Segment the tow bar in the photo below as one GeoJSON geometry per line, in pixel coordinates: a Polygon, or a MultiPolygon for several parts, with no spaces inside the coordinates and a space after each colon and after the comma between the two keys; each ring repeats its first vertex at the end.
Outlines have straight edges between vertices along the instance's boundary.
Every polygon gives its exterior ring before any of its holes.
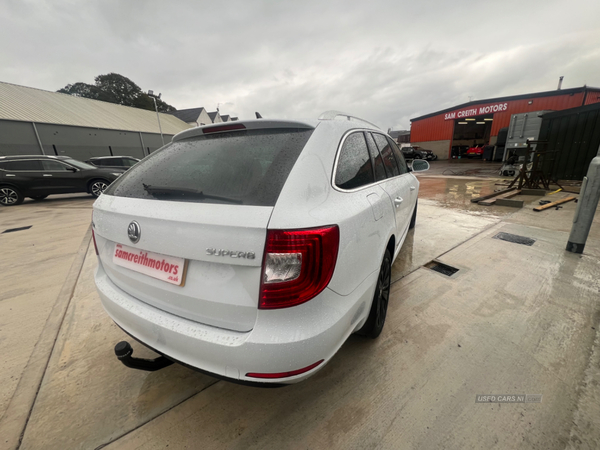
{"type": "Polygon", "coordinates": [[[114,351],[118,359],[126,366],[130,368],[147,371],[157,371],[174,363],[164,356],[160,356],[154,359],[135,358],[132,356],[133,350],[130,344],[126,341],[121,341],[115,345],[114,351]]]}

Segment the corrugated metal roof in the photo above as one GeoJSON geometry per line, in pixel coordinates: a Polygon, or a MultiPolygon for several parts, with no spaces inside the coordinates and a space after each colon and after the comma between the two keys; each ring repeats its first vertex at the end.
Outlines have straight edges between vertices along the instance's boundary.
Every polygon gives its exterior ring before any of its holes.
{"type": "MultiPolygon", "coordinates": [[[[0,82],[0,120],[9,120],[66,125],[140,132],[160,133],[156,113],[151,111],[54,92],[0,82]]],[[[160,118],[163,134],[175,134],[190,127],[189,125],[172,115],[160,113],[160,118]]]]}

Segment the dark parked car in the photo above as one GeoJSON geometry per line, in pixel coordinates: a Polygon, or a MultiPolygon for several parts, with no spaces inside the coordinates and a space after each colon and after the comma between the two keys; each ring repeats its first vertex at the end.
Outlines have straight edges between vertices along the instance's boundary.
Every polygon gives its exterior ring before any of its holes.
{"type": "Polygon", "coordinates": [[[0,204],[4,206],[12,206],[22,203],[25,197],[29,197],[35,200],[41,200],[52,194],[87,192],[97,197],[107,188],[109,184],[122,174],[123,170],[107,169],[102,169],[68,157],[60,156],[0,156],[0,204]]]}
{"type": "Polygon", "coordinates": [[[93,157],[86,161],[86,163],[103,168],[116,169],[127,170],[141,160],[133,157],[127,156],[107,156],[105,157],[93,157]]]}
{"type": "Polygon", "coordinates": [[[432,161],[437,159],[437,156],[430,150],[423,149],[419,147],[414,146],[406,147],[402,147],[401,150],[403,154],[406,159],[424,159],[432,161]]]}
{"type": "Polygon", "coordinates": [[[418,146],[414,146],[414,147],[417,151],[421,152],[422,158],[423,159],[425,159],[429,161],[433,161],[437,159],[437,155],[432,151],[427,149],[424,149],[418,146]]]}

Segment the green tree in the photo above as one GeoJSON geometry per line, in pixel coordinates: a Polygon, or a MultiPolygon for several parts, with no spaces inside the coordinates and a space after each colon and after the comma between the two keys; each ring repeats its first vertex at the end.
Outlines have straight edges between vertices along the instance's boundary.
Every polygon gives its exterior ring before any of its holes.
{"type": "MultiPolygon", "coordinates": [[[[154,111],[154,104],[153,100],[149,95],[142,91],[138,85],[128,78],[119,74],[112,73],[95,77],[95,84],[92,85],[80,82],[69,84],[57,91],[66,94],[93,99],[154,111]]],[[[176,108],[159,99],[156,100],[158,112],[164,112],[175,111],[176,108]]]]}

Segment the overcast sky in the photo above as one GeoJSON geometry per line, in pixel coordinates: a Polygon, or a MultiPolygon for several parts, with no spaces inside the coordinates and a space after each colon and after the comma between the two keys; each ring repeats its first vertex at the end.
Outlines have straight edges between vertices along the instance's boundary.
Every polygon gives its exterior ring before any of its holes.
{"type": "Polygon", "coordinates": [[[93,83],[94,76],[114,72],[130,78],[144,90],[153,89],[168,103],[180,109],[203,106],[211,112],[220,104],[220,113],[254,119],[254,110],[269,118],[314,118],[326,110],[335,109],[363,117],[385,129],[408,129],[411,118],[472,100],[556,89],[559,76],[564,75],[563,88],[600,85],[600,1],[596,0],[412,1],[398,0],[340,1],[230,0],[224,1],[58,0],[48,1],[0,0],[0,81],[55,91],[73,82],[93,83]]]}

